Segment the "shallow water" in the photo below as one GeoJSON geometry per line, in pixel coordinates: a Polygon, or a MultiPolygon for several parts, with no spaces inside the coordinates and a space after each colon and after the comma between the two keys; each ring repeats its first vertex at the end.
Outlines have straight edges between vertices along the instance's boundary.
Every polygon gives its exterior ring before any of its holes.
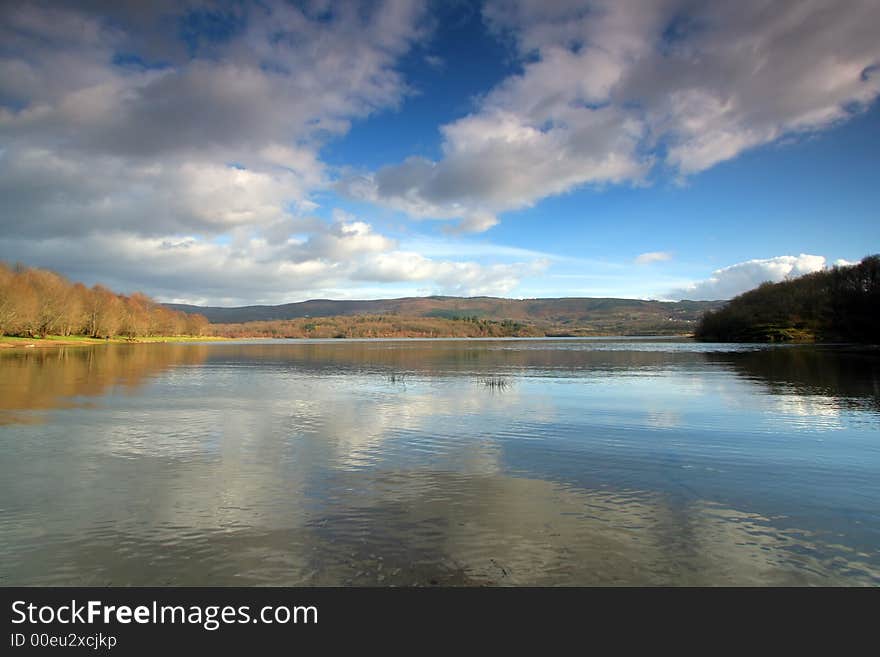
{"type": "Polygon", "coordinates": [[[880,584],[880,352],[829,347],[700,344],[673,340],[546,340],[262,341],[254,343],[106,345],[0,352],[0,584],[171,585],[875,585],[880,584]]]}

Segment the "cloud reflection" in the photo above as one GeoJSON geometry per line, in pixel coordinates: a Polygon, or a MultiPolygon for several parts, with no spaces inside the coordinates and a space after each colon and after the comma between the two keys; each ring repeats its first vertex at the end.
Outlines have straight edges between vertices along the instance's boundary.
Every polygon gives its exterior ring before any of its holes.
{"type": "MultiPolygon", "coordinates": [[[[0,428],[5,477],[0,478],[0,581],[4,584],[126,584],[451,585],[692,584],[782,585],[880,583],[880,563],[868,535],[877,522],[865,508],[876,491],[876,471],[844,450],[812,460],[803,428],[779,419],[784,441],[761,435],[766,405],[791,403],[791,385],[767,387],[741,366],[750,356],[709,354],[694,350],[604,351],[585,342],[556,351],[547,343],[463,343],[372,343],[224,345],[122,349],[30,358],[0,371],[29,390],[47,382],[31,408],[56,407],[42,426],[10,424],[0,428]],[[495,394],[479,382],[486,372],[502,373],[515,383],[495,394]],[[93,408],[70,408],[82,391],[93,391],[93,408]],[[132,395],[104,394],[146,380],[132,395]],[[824,506],[849,509],[829,519],[822,516],[824,506]],[[403,372],[405,386],[390,382],[388,372],[403,372]]],[[[816,403],[797,407],[804,418],[816,421],[834,397],[800,385],[798,395],[816,403]]],[[[836,418],[851,432],[844,405],[836,418]]]]}

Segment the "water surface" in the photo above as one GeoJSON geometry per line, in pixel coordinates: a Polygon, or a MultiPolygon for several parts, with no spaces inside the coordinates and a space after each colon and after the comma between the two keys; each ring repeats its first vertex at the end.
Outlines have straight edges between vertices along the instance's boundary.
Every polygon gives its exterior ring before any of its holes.
{"type": "Polygon", "coordinates": [[[245,343],[108,345],[0,352],[0,585],[82,584],[89,585],[877,585],[880,581],[880,352],[840,347],[713,345],[671,340],[543,340],[264,341],[245,343]]]}

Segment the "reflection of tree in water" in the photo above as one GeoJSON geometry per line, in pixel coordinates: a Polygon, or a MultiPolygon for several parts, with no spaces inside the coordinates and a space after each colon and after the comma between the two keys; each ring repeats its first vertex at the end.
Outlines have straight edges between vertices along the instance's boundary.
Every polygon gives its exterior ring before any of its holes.
{"type": "Polygon", "coordinates": [[[103,345],[96,347],[64,347],[22,350],[10,350],[0,353],[0,424],[36,420],[33,416],[22,415],[16,411],[41,410],[75,405],[74,397],[92,397],[107,394],[115,385],[131,390],[143,384],[145,380],[178,364],[196,364],[204,361],[207,347],[203,345],[156,344],[152,345],[103,345]]]}
{"type": "Polygon", "coordinates": [[[773,394],[795,393],[803,395],[819,395],[835,397],[841,405],[862,408],[867,404],[880,410],[880,349],[823,346],[793,346],[741,352],[712,352],[705,355],[710,362],[729,366],[735,373],[748,379],[767,385],[773,394]]]}

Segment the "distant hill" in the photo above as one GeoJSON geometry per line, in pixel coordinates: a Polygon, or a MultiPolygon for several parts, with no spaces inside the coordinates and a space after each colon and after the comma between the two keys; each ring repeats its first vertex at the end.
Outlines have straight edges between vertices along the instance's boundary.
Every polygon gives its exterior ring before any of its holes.
{"type": "Polygon", "coordinates": [[[880,256],[873,255],[852,266],[835,267],[778,283],[766,283],[731,300],[721,308],[707,313],[698,325],[695,335],[700,339],[712,341],[752,342],[805,341],[839,341],[880,344],[880,256]]]}
{"type": "Polygon", "coordinates": [[[432,296],[373,300],[315,300],[271,306],[248,306],[231,308],[194,306],[181,304],[165,304],[171,309],[204,315],[213,324],[238,324],[257,321],[277,321],[310,318],[358,316],[389,316],[420,318],[473,319],[501,321],[510,320],[538,327],[544,334],[555,335],[575,334],[580,335],[617,333],[622,334],[665,334],[690,333],[705,311],[720,308],[722,301],[691,301],[669,302],[606,298],[509,299],[490,297],[460,297],[432,296]]]}

